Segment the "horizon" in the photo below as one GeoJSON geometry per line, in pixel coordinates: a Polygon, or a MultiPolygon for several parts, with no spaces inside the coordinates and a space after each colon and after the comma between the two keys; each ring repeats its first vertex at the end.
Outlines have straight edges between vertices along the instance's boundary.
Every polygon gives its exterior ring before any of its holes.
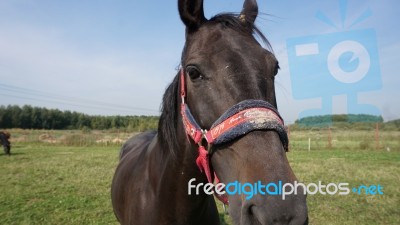
{"type": "MultiPolygon", "coordinates": [[[[25,106],[42,109],[51,110],[58,110],[64,113],[68,112],[73,113],[82,114],[86,116],[93,117],[146,117],[160,117],[160,115],[145,115],[141,114],[131,115],[110,115],[92,114],[88,114],[81,112],[77,111],[65,110],[61,110],[57,108],[50,108],[37,106],[27,105],[20,106],[18,105],[0,105],[0,108],[5,108],[17,106],[21,109],[25,106]]],[[[335,114],[315,115],[309,116],[297,119],[294,121],[288,121],[292,123],[288,123],[286,120],[284,125],[292,125],[299,121],[299,120],[316,117],[325,117],[329,116],[333,118],[333,117],[338,116],[367,116],[378,117],[382,118],[384,124],[385,123],[400,120],[400,118],[397,118],[389,120],[385,120],[382,116],[383,115],[362,114],[353,114],[349,113],[351,114],[335,114]]],[[[371,123],[371,121],[362,121],[359,123],[371,123]]],[[[348,123],[352,123],[352,121],[347,121],[348,123]]]]}

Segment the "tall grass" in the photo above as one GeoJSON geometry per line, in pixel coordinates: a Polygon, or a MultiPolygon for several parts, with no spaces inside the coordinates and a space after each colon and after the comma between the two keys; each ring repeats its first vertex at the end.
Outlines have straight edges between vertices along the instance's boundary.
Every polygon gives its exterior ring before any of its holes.
{"type": "Polygon", "coordinates": [[[91,130],[87,129],[79,130],[32,130],[12,129],[8,131],[11,133],[11,143],[23,143],[36,144],[48,146],[75,146],[79,147],[100,146],[119,146],[126,141],[129,137],[134,136],[138,132],[127,132],[123,130],[112,129],[108,130],[91,130]]]}
{"type": "Polygon", "coordinates": [[[377,134],[375,130],[346,130],[332,129],[330,133],[328,129],[309,129],[311,130],[297,131],[291,131],[289,136],[290,138],[290,149],[295,150],[308,150],[309,146],[309,138],[311,151],[314,150],[377,150],[396,151],[400,151],[400,131],[378,131],[377,134]]]}

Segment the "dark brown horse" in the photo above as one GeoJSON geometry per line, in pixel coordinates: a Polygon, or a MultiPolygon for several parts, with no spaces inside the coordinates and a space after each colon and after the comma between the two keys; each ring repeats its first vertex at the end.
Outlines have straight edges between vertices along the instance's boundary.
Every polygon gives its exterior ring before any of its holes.
{"type": "MultiPolygon", "coordinates": [[[[121,224],[141,224],[145,225],[164,224],[178,225],[183,224],[219,224],[219,216],[213,196],[200,189],[199,194],[188,194],[188,182],[195,177],[195,184],[204,183],[211,179],[205,175],[207,171],[217,175],[221,182],[226,184],[231,182],[252,183],[261,182],[265,184],[274,182],[293,183],[297,180],[286,158],[287,137],[276,109],[274,78],[279,68],[277,60],[271,52],[263,48],[253,36],[255,34],[268,43],[265,38],[253,24],[259,11],[255,0],[246,0],[242,11],[239,15],[229,14],[220,14],[208,20],[204,16],[202,0],[178,0],[180,17],[186,26],[186,40],[181,61],[181,69],[164,94],[158,132],[143,133],[132,138],[125,143],[121,151],[120,162],[116,170],[112,185],[112,202],[115,214],[121,224]],[[204,159],[211,164],[199,168],[198,155],[208,148],[208,152],[204,159]],[[244,122],[229,129],[224,126],[236,121],[244,122]],[[252,118],[247,121],[242,118],[252,118]]],[[[284,201],[280,195],[256,195],[248,200],[244,194],[228,195],[229,205],[229,212],[234,224],[308,224],[306,200],[303,194],[286,196],[284,201]]]]}
{"type": "Polygon", "coordinates": [[[11,155],[11,144],[9,140],[10,138],[10,134],[7,132],[0,131],[0,145],[2,145],[4,149],[5,154],[7,155],[11,155]]]}

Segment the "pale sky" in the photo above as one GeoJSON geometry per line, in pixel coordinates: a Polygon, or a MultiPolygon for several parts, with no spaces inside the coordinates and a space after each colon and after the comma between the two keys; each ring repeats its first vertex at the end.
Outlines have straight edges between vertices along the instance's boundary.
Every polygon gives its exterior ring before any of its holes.
{"type": "MultiPolygon", "coordinates": [[[[159,1],[151,0],[88,1],[74,0],[63,1],[43,0],[0,0],[0,105],[16,104],[55,108],[99,115],[159,115],[159,108],[164,91],[176,73],[184,41],[184,28],[178,14],[176,0],[159,1]]],[[[280,1],[258,0],[260,15],[256,23],[270,41],[281,67],[276,83],[277,98],[279,110],[286,121],[290,123],[297,119],[302,111],[332,105],[332,113],[347,113],[354,102],[373,105],[386,120],[400,118],[399,58],[400,46],[400,34],[398,22],[400,18],[400,2],[395,0],[354,0],[302,1],[292,0],[280,1]],[[316,56],[320,57],[315,71],[328,67],[325,59],[329,53],[323,51],[324,46],[329,51],[336,42],[350,39],[364,46],[370,56],[366,62],[364,57],[338,58],[337,65],[344,66],[345,75],[356,76],[351,72],[365,62],[369,63],[365,70],[375,72],[360,78],[362,80],[349,84],[339,83],[328,74],[322,78],[300,77],[315,60],[306,57],[303,65],[297,56],[289,59],[290,43],[311,39],[316,43],[305,47],[319,46],[316,56]],[[309,82],[317,84],[315,88],[306,88],[309,82]],[[368,42],[361,42],[365,36],[371,36],[368,42]],[[371,35],[364,35],[366,30],[372,31],[371,35]]],[[[205,0],[206,18],[221,12],[240,12],[243,2],[235,0],[205,0]]],[[[355,50],[345,45],[342,53],[355,50]]],[[[309,52],[315,48],[304,48],[309,52]]]]}

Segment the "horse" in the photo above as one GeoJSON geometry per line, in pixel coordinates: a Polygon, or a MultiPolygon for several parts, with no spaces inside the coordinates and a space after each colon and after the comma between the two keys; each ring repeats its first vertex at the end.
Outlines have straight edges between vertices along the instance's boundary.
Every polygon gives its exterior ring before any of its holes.
{"type": "Polygon", "coordinates": [[[9,140],[10,138],[10,133],[2,131],[0,131],[0,144],[3,146],[5,154],[10,156],[11,154],[11,144],[9,140]]]}
{"type": "MultiPolygon", "coordinates": [[[[219,215],[214,197],[205,188],[191,189],[190,185],[213,184],[246,183],[253,184],[260,182],[267,184],[280,182],[294,184],[297,180],[285,154],[288,148],[288,139],[284,128],[283,121],[278,112],[275,93],[274,80],[279,68],[279,64],[267,40],[254,23],[258,13],[258,7],[255,0],[245,0],[240,14],[225,13],[219,14],[209,19],[204,18],[203,0],[178,0],[179,15],[185,26],[185,44],[182,52],[180,69],[163,95],[158,129],[137,135],[129,139],[122,147],[119,161],[111,185],[111,199],[115,216],[121,224],[171,224],[175,225],[220,224],[219,215]],[[255,37],[257,35],[266,45],[265,49],[255,37]]],[[[228,212],[234,224],[248,225],[285,224],[308,224],[308,214],[305,194],[299,186],[299,192],[288,196],[255,194],[250,200],[244,193],[215,195],[225,204],[229,204],[228,212]]]]}

